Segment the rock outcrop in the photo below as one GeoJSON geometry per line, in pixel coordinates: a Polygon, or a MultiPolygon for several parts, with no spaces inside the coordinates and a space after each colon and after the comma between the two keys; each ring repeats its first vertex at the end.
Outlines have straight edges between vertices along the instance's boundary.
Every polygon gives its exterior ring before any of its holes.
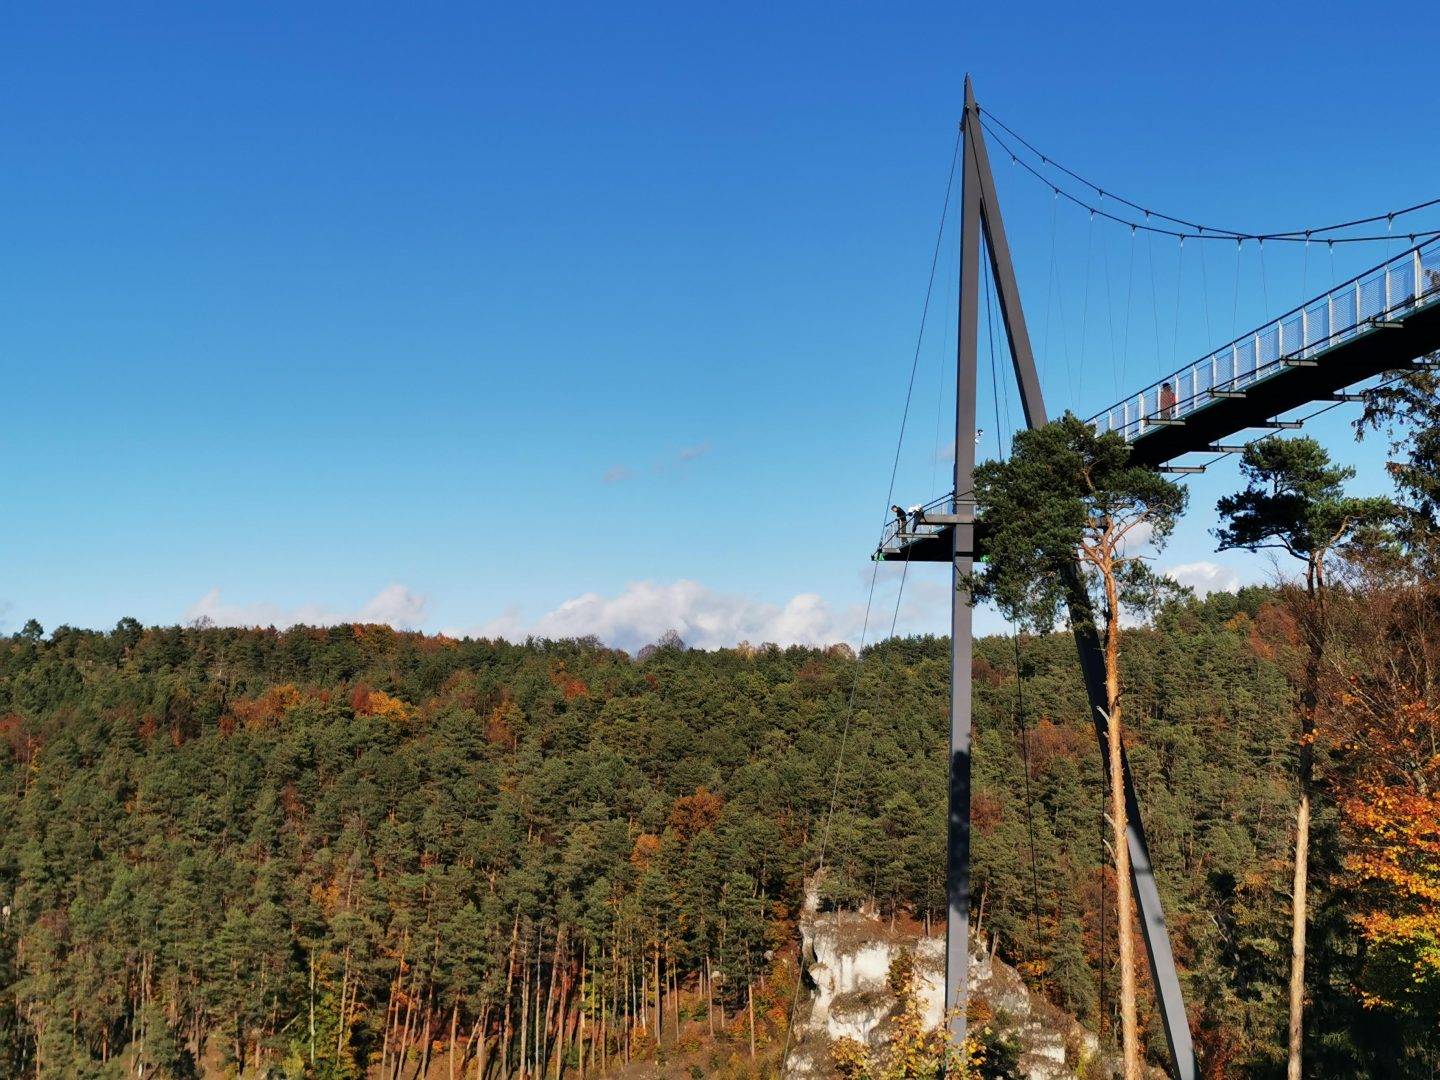
{"type": "MultiPolygon", "coordinates": [[[[846,1037],[877,1048],[888,1040],[888,1024],[898,1005],[888,981],[892,964],[904,949],[913,957],[913,987],[928,1026],[938,1026],[943,1019],[945,937],[926,935],[923,928],[899,926],[865,912],[819,912],[812,892],[801,920],[805,979],[810,994],[808,1015],[802,1008],[786,1080],[818,1080],[834,1075],[830,1051],[837,1041],[846,1037]]],[[[969,973],[970,995],[986,1000],[1001,1030],[1020,1044],[1020,1070],[1030,1080],[1109,1080],[1119,1068],[1118,1055],[1103,1053],[1095,1035],[1026,987],[1016,971],[983,949],[972,952],[969,973]]]]}

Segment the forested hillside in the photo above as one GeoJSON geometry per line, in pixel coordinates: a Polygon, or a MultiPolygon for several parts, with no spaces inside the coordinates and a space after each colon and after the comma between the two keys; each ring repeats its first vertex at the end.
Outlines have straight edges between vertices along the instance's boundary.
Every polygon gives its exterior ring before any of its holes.
{"type": "MultiPolygon", "coordinates": [[[[713,1030],[745,1072],[753,1007],[761,1051],[782,1037],[788,997],[775,989],[779,953],[792,948],[804,877],[814,870],[833,790],[840,794],[828,843],[827,901],[923,919],[942,918],[948,642],[931,638],[884,641],[857,660],[847,647],[690,651],[674,640],[634,658],[592,642],[463,642],[359,625],[310,630],[144,629],[129,619],[108,633],[34,626],[0,642],[0,1076],[70,1077],[232,1074],[330,1077],[592,1075],[713,1030]],[[837,785],[835,770],[853,686],[854,708],[837,785]]],[[[1202,1052],[1211,1075],[1283,1072],[1298,636],[1283,596],[1255,589],[1177,606],[1124,642],[1132,760],[1202,1052]]],[[[1102,772],[1068,635],[1022,640],[999,637],[976,645],[975,909],[982,933],[1061,1005],[1094,1027],[1114,1008],[1114,881],[1102,845],[1102,772]]],[[[1383,845],[1344,829],[1332,784],[1316,813],[1311,981],[1314,1075],[1409,1075],[1397,1043],[1434,1055],[1434,994],[1390,941],[1426,900],[1384,905],[1385,864],[1367,878],[1356,854],[1387,860],[1383,845]]],[[[1325,774],[1383,814],[1395,773],[1366,768],[1368,744],[1354,730],[1324,748],[1325,774]]],[[[1383,637],[1381,593],[1338,595],[1356,658],[1383,637]]],[[[1393,734],[1420,754],[1436,732],[1422,689],[1393,734]]],[[[1379,688],[1355,677],[1342,692],[1378,701],[1379,688]]],[[[1164,1053],[1151,1016],[1150,1050],[1164,1053]]]]}

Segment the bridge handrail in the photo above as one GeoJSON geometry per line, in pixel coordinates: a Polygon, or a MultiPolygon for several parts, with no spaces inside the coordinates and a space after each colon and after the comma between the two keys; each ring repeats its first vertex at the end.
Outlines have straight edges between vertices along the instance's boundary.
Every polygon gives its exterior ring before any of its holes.
{"type": "MultiPolygon", "coordinates": [[[[949,492],[920,506],[921,522],[918,528],[911,523],[912,515],[910,508],[906,507],[907,526],[902,530],[893,517],[882,534],[880,549],[896,546],[902,532],[908,537],[924,536],[936,533],[950,526],[924,522],[925,515],[932,513],[950,514],[955,512],[956,500],[953,492],[949,492]]],[[[958,500],[961,507],[967,507],[973,510],[973,496],[958,500]]]]}
{"type": "Polygon", "coordinates": [[[1119,431],[1128,443],[1164,421],[1178,420],[1213,400],[1215,391],[1238,390],[1282,369],[1284,361],[1306,360],[1396,314],[1417,309],[1440,299],[1440,238],[1439,234],[1361,273],[1281,315],[1095,415],[1088,422],[1100,432],[1119,431]],[[1168,383],[1173,398],[1162,402],[1162,391],[1168,383]]]}

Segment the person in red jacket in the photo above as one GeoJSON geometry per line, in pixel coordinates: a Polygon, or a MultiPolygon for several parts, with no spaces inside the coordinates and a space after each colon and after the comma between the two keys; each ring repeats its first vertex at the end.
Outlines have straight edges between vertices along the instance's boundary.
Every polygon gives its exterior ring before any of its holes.
{"type": "Polygon", "coordinates": [[[1174,419],[1177,401],[1175,393],[1170,382],[1166,382],[1162,385],[1159,395],[1159,416],[1163,419],[1174,419]]]}

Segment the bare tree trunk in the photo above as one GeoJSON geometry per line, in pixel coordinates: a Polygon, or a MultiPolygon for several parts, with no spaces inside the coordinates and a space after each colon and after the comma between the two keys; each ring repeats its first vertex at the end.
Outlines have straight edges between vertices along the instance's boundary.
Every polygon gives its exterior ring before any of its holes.
{"type": "Polygon", "coordinates": [[[526,1075],[528,1062],[527,1051],[529,1024],[529,988],[530,970],[528,962],[528,941],[522,959],[522,981],[519,1060],[520,1068],[519,1074],[522,1078],[526,1075]]]}
{"type": "Polygon", "coordinates": [[[448,1062],[449,1080],[457,1080],[455,1061],[455,1045],[457,1037],[457,1032],[459,1005],[457,1000],[452,1007],[452,1015],[451,1019],[448,1046],[448,1062]]]}
{"type": "Polygon", "coordinates": [[[563,944],[565,934],[563,925],[557,929],[546,1001],[542,1031],[546,1034],[546,1042],[542,1042],[542,1046],[547,1046],[548,1052],[540,1058],[538,1072],[543,1077],[547,1070],[549,1057],[563,1055],[563,1017],[564,995],[563,989],[557,994],[557,980],[560,976],[563,944]],[[554,1040],[549,1040],[548,1035],[553,1026],[555,1033],[554,1040]],[[559,1004],[558,1013],[562,1019],[561,1023],[556,1023],[557,1011],[557,1000],[559,1004]]]}
{"type": "Polygon", "coordinates": [[[976,941],[983,941],[983,922],[988,895],[989,882],[989,877],[987,876],[983,885],[978,910],[975,931],[976,941]]]}
{"type": "Polygon", "coordinates": [[[578,1069],[581,1080],[585,1078],[586,1056],[585,1027],[587,996],[586,998],[589,959],[588,938],[582,943],[581,972],[581,979],[578,1006],[577,1043],[578,1069]]]}
{"type": "Polygon", "coordinates": [[[547,1035],[544,1013],[542,1009],[541,992],[543,953],[543,930],[537,936],[537,949],[535,969],[533,1053],[534,1074],[538,1077],[544,1077],[545,1045],[547,1035]]]}
{"type": "Polygon", "coordinates": [[[1128,841],[1128,822],[1124,794],[1122,729],[1118,662],[1120,606],[1113,568],[1106,566],[1104,574],[1107,608],[1105,656],[1108,736],[1108,759],[1111,793],[1111,810],[1117,880],[1117,923],[1121,977],[1122,1048],[1125,1080],[1140,1080],[1140,1069],[1136,1004],[1134,909],[1128,841]]]}
{"type": "Polygon", "coordinates": [[[756,1042],[754,1013],[753,990],[753,982],[747,985],[747,1005],[749,1016],[750,1056],[753,1061],[756,1053],[756,1042]]]}
{"type": "Polygon", "coordinates": [[[1297,1080],[1301,1078],[1306,947],[1306,903],[1308,847],[1310,823],[1310,798],[1308,792],[1302,791],[1296,819],[1297,828],[1292,893],[1292,925],[1290,991],[1288,1034],[1289,1054],[1286,1080],[1297,1080]]]}
{"type": "Polygon", "coordinates": [[[667,961],[670,965],[670,975],[672,990],[672,1000],[675,1025],[675,1034],[677,1047],[681,1039],[681,1020],[680,1016],[681,998],[679,976],[675,969],[673,962],[668,960],[668,949],[667,951],[667,961]]]}
{"type": "Polygon", "coordinates": [[[412,1023],[416,1014],[416,1007],[417,1001],[415,995],[418,974],[418,970],[411,986],[412,994],[406,995],[405,1006],[405,1019],[400,1028],[393,1065],[392,1080],[399,1080],[410,1039],[412,1023]]]}
{"type": "Polygon", "coordinates": [[[432,1037],[433,1000],[428,1000],[428,1004],[423,1005],[425,1017],[420,1059],[415,1076],[415,1080],[428,1075],[433,1042],[432,1037]]]}
{"type": "Polygon", "coordinates": [[[513,1018],[512,993],[518,943],[518,928],[519,916],[517,912],[512,928],[512,943],[509,957],[504,1005],[504,1015],[502,1031],[502,1043],[501,1068],[509,1074],[510,1050],[513,1033],[513,1018]]]}
{"type": "Polygon", "coordinates": [[[336,1053],[337,1057],[342,1054],[344,1046],[348,1033],[348,1014],[346,1002],[349,989],[350,959],[350,949],[347,945],[344,954],[344,964],[340,1000],[340,1014],[338,1018],[338,1024],[339,1032],[337,1036],[336,1053]]]}
{"type": "Polygon", "coordinates": [[[397,1002],[396,997],[400,982],[403,977],[403,949],[396,976],[391,986],[384,1022],[384,1030],[382,1042],[382,1053],[380,1061],[380,1074],[383,1078],[387,1073],[392,1025],[392,1014],[397,1010],[397,1002]]]}
{"type": "Polygon", "coordinates": [[[486,1072],[487,1060],[488,1032],[488,1019],[490,1008],[488,1004],[482,1008],[479,1018],[476,1023],[477,1048],[476,1064],[474,1074],[474,1080],[484,1080],[486,1072]]]}
{"type": "Polygon", "coordinates": [[[572,976],[567,964],[566,969],[561,977],[561,984],[557,999],[558,1006],[555,1012],[555,1039],[551,1049],[551,1056],[555,1063],[555,1080],[560,1080],[569,1042],[570,1027],[568,1021],[572,976]]]}
{"type": "Polygon", "coordinates": [[[655,994],[655,1047],[659,1048],[663,1039],[663,991],[660,975],[660,950],[658,944],[654,948],[652,954],[653,986],[655,994]]]}
{"type": "Polygon", "coordinates": [[[315,1037],[316,1033],[315,1004],[316,975],[313,948],[309,952],[310,979],[309,984],[309,1054],[311,1069],[314,1070],[315,1060],[315,1037]]]}
{"type": "MultiPolygon", "coordinates": [[[[1289,1000],[1287,1080],[1301,1080],[1302,1066],[1307,914],[1308,859],[1315,732],[1320,663],[1323,649],[1322,624],[1310,628],[1310,655],[1307,662],[1305,687],[1302,701],[1300,750],[1298,766],[1300,790],[1296,821],[1295,857],[1292,886],[1292,926],[1289,1000]]],[[[1311,617],[1323,620],[1323,611],[1317,611],[1312,588],[1311,617]]]]}

